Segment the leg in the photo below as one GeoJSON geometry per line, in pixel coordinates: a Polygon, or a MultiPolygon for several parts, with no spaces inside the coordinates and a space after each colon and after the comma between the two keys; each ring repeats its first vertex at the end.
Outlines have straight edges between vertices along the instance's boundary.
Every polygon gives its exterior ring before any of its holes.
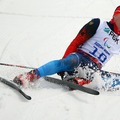
{"type": "Polygon", "coordinates": [[[78,58],[77,54],[70,54],[69,56],[63,59],[57,60],[56,60],[49,62],[46,64],[42,66],[37,69],[31,71],[27,73],[22,74],[16,77],[15,77],[13,81],[18,84],[25,86],[26,82],[24,81],[31,81],[36,80],[41,77],[48,76],[46,75],[50,75],[63,71],[73,71],[75,67],[77,67],[79,64],[79,56],[78,58]]]}
{"type": "Polygon", "coordinates": [[[50,75],[63,71],[73,71],[75,67],[77,67],[79,65],[78,56],[75,54],[70,54],[69,56],[63,59],[57,60],[56,60],[49,62],[46,64],[38,68],[38,69],[40,76],[40,77],[44,77],[45,76],[50,75]]]}

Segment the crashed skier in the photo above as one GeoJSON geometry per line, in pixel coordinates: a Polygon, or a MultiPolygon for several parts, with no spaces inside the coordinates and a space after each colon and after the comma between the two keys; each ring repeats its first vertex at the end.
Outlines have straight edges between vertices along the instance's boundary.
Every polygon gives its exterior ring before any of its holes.
{"type": "MultiPolygon", "coordinates": [[[[114,54],[118,54],[120,51],[120,26],[120,6],[118,6],[115,10],[112,18],[109,22],[105,21],[100,20],[102,19],[97,18],[93,19],[86,24],[84,25],[75,38],[70,44],[67,49],[62,59],[56,60],[51,61],[29,72],[21,74],[15,77],[13,81],[16,83],[24,86],[25,82],[26,83],[25,81],[31,82],[45,76],[50,75],[57,73],[59,75],[63,78],[65,72],[71,73],[74,72],[75,68],[83,66],[89,66],[91,69],[96,70],[100,70],[110,59],[114,54]]],[[[74,79],[77,81],[73,81],[76,83],[81,85],[90,83],[88,82],[82,83],[78,81],[80,80],[74,79]]]]}

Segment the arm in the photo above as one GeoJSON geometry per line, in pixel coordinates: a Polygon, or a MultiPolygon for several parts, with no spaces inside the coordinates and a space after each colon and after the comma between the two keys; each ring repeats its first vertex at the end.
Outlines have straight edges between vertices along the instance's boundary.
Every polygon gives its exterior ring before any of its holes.
{"type": "Polygon", "coordinates": [[[93,19],[85,25],[83,27],[79,32],[77,36],[75,38],[70,44],[67,49],[63,57],[63,58],[67,57],[70,53],[77,52],[77,48],[84,43],[89,39],[95,34],[100,22],[100,19],[96,18],[98,19],[93,19]]]}

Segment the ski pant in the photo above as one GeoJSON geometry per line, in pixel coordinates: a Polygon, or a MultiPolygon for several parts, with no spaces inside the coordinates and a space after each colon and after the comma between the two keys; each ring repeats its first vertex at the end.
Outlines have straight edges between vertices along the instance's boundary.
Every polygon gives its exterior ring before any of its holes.
{"type": "Polygon", "coordinates": [[[95,63],[87,56],[81,53],[76,53],[78,52],[74,53],[73,53],[69,55],[65,58],[64,59],[56,60],[51,61],[46,64],[45,64],[38,68],[38,70],[40,77],[44,77],[48,75],[50,75],[64,71],[69,72],[74,71],[76,67],[77,68],[79,66],[88,66],[88,65],[93,67],[97,67],[98,68],[96,63],[95,63]]]}

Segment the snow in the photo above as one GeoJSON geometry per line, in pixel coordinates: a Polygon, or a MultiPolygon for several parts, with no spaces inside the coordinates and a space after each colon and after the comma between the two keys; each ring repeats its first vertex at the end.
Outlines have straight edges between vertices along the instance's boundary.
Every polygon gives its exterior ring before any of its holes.
{"type": "MultiPolygon", "coordinates": [[[[106,20],[110,20],[112,16],[114,9],[120,4],[119,0],[114,1],[110,0],[49,0],[2,0],[0,2],[0,62],[12,64],[23,65],[37,68],[45,63],[55,59],[60,59],[63,55],[66,48],[71,41],[76,35],[84,24],[93,18],[98,17],[106,20]]],[[[40,79],[35,83],[36,87],[32,87],[27,89],[21,89],[26,93],[32,97],[32,101],[28,101],[15,91],[1,83],[0,84],[0,119],[3,120],[54,120],[119,120],[120,115],[119,112],[120,99],[120,95],[110,94],[101,94],[97,96],[92,95],[78,91],[69,91],[65,88],[61,86],[53,84],[43,80],[44,79],[40,79]]],[[[15,76],[25,72],[30,71],[29,69],[17,68],[14,67],[0,66],[0,76],[10,80],[14,78],[15,76]]],[[[120,57],[119,55],[111,59],[111,60],[103,69],[116,72],[120,72],[120,67],[119,63],[120,57]]],[[[56,74],[52,76],[58,77],[56,74]]]]}

